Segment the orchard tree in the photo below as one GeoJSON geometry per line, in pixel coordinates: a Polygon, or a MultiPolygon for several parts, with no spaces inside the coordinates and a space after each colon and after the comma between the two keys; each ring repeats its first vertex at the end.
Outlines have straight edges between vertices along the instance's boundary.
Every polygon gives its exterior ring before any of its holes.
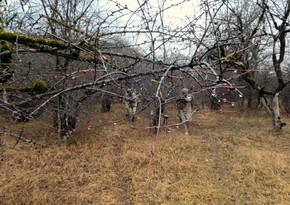
{"type": "Polygon", "coordinates": [[[259,6],[265,10],[265,18],[268,26],[264,30],[265,34],[269,35],[272,40],[272,59],[273,65],[277,80],[277,84],[276,88],[273,93],[272,107],[269,106],[268,112],[272,115],[273,121],[273,129],[276,131],[280,131],[285,124],[281,122],[280,115],[280,109],[279,104],[280,102],[279,97],[281,92],[286,86],[289,82],[289,79],[285,79],[284,76],[283,63],[286,56],[287,40],[287,36],[290,31],[290,1],[280,1],[278,5],[276,1],[267,1],[263,0],[259,2],[259,6]]]}
{"type": "Polygon", "coordinates": [[[239,34],[234,34],[229,38],[223,36],[221,22],[216,23],[217,14],[226,6],[225,2],[209,1],[202,2],[201,13],[181,19],[183,23],[175,27],[171,24],[166,24],[166,11],[189,2],[181,1],[175,4],[165,1],[157,6],[150,1],[139,2],[138,6],[133,9],[127,5],[123,5],[114,1],[106,9],[100,6],[102,2],[108,4],[108,1],[79,1],[57,0],[51,1],[43,0],[39,1],[20,1],[22,12],[11,21],[10,26],[4,27],[0,32],[0,39],[9,43],[9,49],[3,53],[15,56],[16,63],[12,63],[15,73],[12,81],[3,82],[1,90],[5,90],[18,99],[9,98],[7,102],[1,102],[2,107],[17,114],[18,119],[32,120],[48,108],[52,109],[55,113],[55,119],[54,124],[64,139],[73,132],[78,115],[85,110],[83,105],[90,97],[103,93],[122,98],[125,87],[132,85],[137,86],[139,82],[147,82],[141,89],[146,89],[151,101],[156,102],[159,109],[158,123],[154,123],[159,129],[161,120],[162,103],[174,102],[178,90],[185,85],[191,88],[191,93],[200,93],[204,92],[219,105],[217,97],[213,91],[226,88],[241,96],[238,86],[232,83],[232,73],[227,66],[229,60],[241,52],[245,52],[253,46],[245,45],[237,49],[235,39],[239,39],[239,34]],[[184,59],[172,62],[168,57],[169,52],[181,53],[184,59]],[[109,85],[115,89],[109,90],[109,85]]]}
{"type": "MultiPolygon", "coordinates": [[[[215,21],[212,32],[217,40],[215,46],[210,49],[209,55],[212,60],[214,58],[219,60],[218,62],[220,69],[219,75],[226,75],[226,72],[233,70],[239,73],[239,78],[247,82],[251,87],[257,91],[259,99],[263,104],[272,118],[274,131],[280,131],[285,124],[281,122],[280,116],[279,99],[279,95],[289,82],[283,73],[285,73],[285,69],[282,68],[286,53],[287,34],[289,33],[289,1],[281,1],[279,5],[273,1],[260,1],[256,2],[242,1],[225,1],[225,6],[221,13],[215,17],[211,15],[212,21],[215,21]],[[256,75],[260,75],[260,72],[271,71],[271,67],[265,68],[265,64],[269,64],[269,59],[272,59],[274,71],[277,82],[266,85],[261,85],[255,77],[256,75]],[[271,90],[275,86],[277,87],[271,90]]],[[[205,4],[209,9],[209,4],[205,4]]]]}

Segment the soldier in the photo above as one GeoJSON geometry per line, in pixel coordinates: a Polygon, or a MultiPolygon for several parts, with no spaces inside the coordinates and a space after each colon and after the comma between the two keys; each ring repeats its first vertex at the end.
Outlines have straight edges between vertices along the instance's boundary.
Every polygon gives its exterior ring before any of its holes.
{"type": "Polygon", "coordinates": [[[128,88],[124,96],[123,101],[125,105],[127,112],[126,116],[133,122],[134,121],[137,108],[138,101],[138,97],[136,91],[132,88],[128,88]]]}
{"type": "Polygon", "coordinates": [[[188,89],[187,88],[183,88],[181,91],[181,95],[178,98],[176,102],[178,110],[179,116],[180,121],[183,125],[185,129],[185,134],[188,135],[188,129],[189,121],[191,121],[192,113],[193,115],[192,108],[192,102],[193,98],[191,94],[190,96],[188,93],[188,89]]]}

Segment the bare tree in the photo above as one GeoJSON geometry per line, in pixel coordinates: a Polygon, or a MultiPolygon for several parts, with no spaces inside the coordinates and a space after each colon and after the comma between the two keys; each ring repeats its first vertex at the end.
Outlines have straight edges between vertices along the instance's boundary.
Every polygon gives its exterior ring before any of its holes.
{"type": "Polygon", "coordinates": [[[290,5],[289,1],[281,1],[279,5],[276,1],[263,1],[265,0],[259,2],[259,6],[265,11],[265,17],[268,27],[264,28],[264,32],[271,37],[272,41],[272,59],[275,75],[276,73],[277,84],[276,88],[273,92],[272,106],[266,105],[268,107],[268,111],[272,117],[273,121],[273,131],[281,131],[285,124],[281,122],[279,102],[279,97],[281,92],[286,86],[289,82],[285,77],[283,69],[283,63],[285,58],[286,52],[286,44],[287,36],[290,31],[289,25],[290,15],[290,5]]]}
{"type": "MultiPolygon", "coordinates": [[[[20,23],[14,33],[4,27],[0,32],[0,38],[10,45],[5,54],[11,54],[20,57],[28,52],[43,56],[46,60],[36,65],[39,69],[37,75],[31,75],[33,62],[27,61],[26,71],[15,73],[14,82],[5,82],[3,88],[14,94],[24,93],[27,95],[16,103],[9,99],[7,103],[1,102],[2,107],[18,112],[25,110],[24,115],[28,120],[35,118],[40,111],[48,107],[53,108],[55,112],[55,125],[63,137],[73,131],[82,104],[92,95],[103,93],[120,97],[124,88],[124,82],[138,86],[145,86],[138,89],[146,89],[150,100],[157,102],[159,109],[158,123],[155,115],[155,124],[159,129],[163,105],[174,101],[177,91],[184,86],[189,86],[192,93],[206,93],[210,98],[218,100],[211,90],[227,88],[237,95],[242,95],[237,86],[232,83],[232,71],[228,65],[238,64],[235,58],[251,48],[256,44],[237,44],[236,40],[240,38],[239,33],[232,33],[230,37],[223,36],[222,21],[216,23],[217,14],[226,6],[225,2],[207,1],[202,3],[203,9],[200,15],[189,17],[184,21],[184,25],[175,28],[165,25],[164,12],[179,5],[184,4],[188,1],[181,1],[173,5],[166,6],[165,4],[154,7],[147,2],[140,2],[136,10],[132,10],[127,6],[114,2],[116,6],[109,12],[96,12],[99,1],[77,1],[59,0],[49,1],[44,0],[40,1],[27,1],[23,8],[24,13],[28,14],[16,18],[20,23]],[[190,48],[183,52],[184,59],[173,62],[166,58],[167,49],[170,50],[173,43],[179,43],[181,51],[186,47],[190,48]],[[122,36],[127,34],[131,37],[135,35],[141,38],[142,44],[136,37],[129,40],[120,40],[122,36]],[[130,19],[139,18],[141,24],[132,25],[130,19]],[[128,19],[120,21],[126,15],[132,16],[128,19]],[[115,89],[111,91],[106,89],[112,85],[115,89]],[[25,81],[20,81],[25,74],[25,81]],[[24,105],[29,105],[30,109],[25,108],[24,105]],[[199,24],[202,19],[203,25],[199,24]],[[16,84],[20,86],[11,86],[16,84]]],[[[14,25],[18,25],[13,21],[14,25]]]]}
{"type": "Polygon", "coordinates": [[[226,6],[222,15],[218,15],[216,19],[211,15],[212,21],[215,21],[213,32],[216,39],[216,43],[209,53],[209,57],[212,59],[214,58],[219,60],[219,75],[227,75],[227,71],[233,70],[240,74],[239,79],[243,79],[253,88],[258,92],[259,98],[270,115],[273,120],[273,130],[280,131],[285,123],[281,123],[279,107],[279,96],[281,92],[289,82],[283,74],[283,63],[286,53],[286,38],[289,31],[288,25],[289,19],[289,1],[281,1],[281,6],[273,1],[261,1],[257,4],[253,2],[243,1],[224,1],[226,6]],[[263,87],[255,77],[259,72],[270,71],[270,69],[265,67],[270,58],[272,58],[274,71],[277,83],[273,82],[263,87]],[[275,85],[277,89],[272,89],[275,85]]]}

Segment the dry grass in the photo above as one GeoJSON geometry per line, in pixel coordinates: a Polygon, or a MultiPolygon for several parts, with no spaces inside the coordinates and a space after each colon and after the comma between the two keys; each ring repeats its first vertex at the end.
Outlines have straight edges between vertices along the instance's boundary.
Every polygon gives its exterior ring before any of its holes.
{"type": "MultiPolygon", "coordinates": [[[[23,130],[23,134],[50,145],[39,152],[20,142],[14,149],[6,147],[15,145],[15,140],[8,138],[3,139],[6,146],[0,162],[1,173],[0,184],[0,204],[70,204],[125,205],[136,204],[140,205],[155,204],[203,205],[242,204],[257,205],[262,204],[285,205],[290,204],[290,128],[286,127],[283,133],[278,134],[271,131],[271,122],[269,117],[262,113],[241,112],[227,112],[223,114],[216,112],[201,112],[195,115],[189,136],[183,135],[183,130],[173,127],[171,134],[162,131],[158,139],[143,127],[148,125],[148,114],[139,115],[134,129],[130,127],[130,123],[126,121],[117,122],[117,125],[97,126],[103,123],[113,124],[112,119],[117,119],[125,114],[121,105],[115,105],[109,114],[99,113],[92,115],[90,123],[82,121],[79,125],[76,138],[67,146],[58,145],[56,136],[49,127],[43,126],[49,124],[49,119],[44,119],[26,124],[23,130]],[[158,146],[153,160],[152,166],[148,166],[149,153],[153,145],[158,146]],[[90,125],[92,130],[85,129],[90,125]]],[[[22,125],[13,125],[13,130],[22,130],[22,125]]],[[[172,124],[176,121],[176,117],[171,117],[172,124]]],[[[176,116],[176,112],[172,110],[171,116],[176,116]]],[[[289,125],[290,119],[285,119],[289,125]]]]}

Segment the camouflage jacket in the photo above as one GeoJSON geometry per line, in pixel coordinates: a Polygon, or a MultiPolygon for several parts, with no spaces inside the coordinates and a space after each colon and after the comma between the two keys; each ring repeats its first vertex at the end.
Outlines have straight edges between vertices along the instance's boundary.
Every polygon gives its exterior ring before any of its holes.
{"type": "Polygon", "coordinates": [[[127,92],[125,93],[123,101],[126,106],[131,107],[136,107],[138,103],[139,99],[135,91],[131,92],[127,92]]]}
{"type": "Polygon", "coordinates": [[[181,96],[180,95],[176,101],[177,108],[180,110],[187,111],[191,111],[192,109],[192,103],[193,97],[190,95],[185,96],[187,97],[181,96]]]}

